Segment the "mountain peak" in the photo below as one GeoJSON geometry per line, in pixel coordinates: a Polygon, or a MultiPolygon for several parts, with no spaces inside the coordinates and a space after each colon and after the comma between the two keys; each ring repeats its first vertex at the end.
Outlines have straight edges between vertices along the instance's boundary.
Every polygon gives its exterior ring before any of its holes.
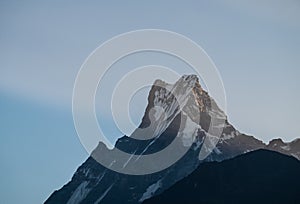
{"type": "Polygon", "coordinates": [[[148,105],[141,123],[140,128],[146,127],[150,124],[150,120],[149,115],[151,109],[159,107],[159,109],[164,110],[165,114],[165,118],[170,118],[172,120],[178,113],[182,111],[191,118],[194,122],[198,123],[199,113],[207,111],[211,109],[211,102],[213,101],[209,96],[207,92],[203,90],[199,82],[198,76],[192,74],[188,75],[183,75],[173,84],[168,83],[160,79],[156,79],[149,93],[148,98],[148,105]]]}
{"type": "Polygon", "coordinates": [[[268,146],[274,146],[281,145],[285,144],[281,138],[276,138],[278,139],[273,139],[269,142],[268,146]]]}
{"type": "MultiPolygon", "coordinates": [[[[53,193],[46,201],[47,204],[54,203],[118,203],[135,204],[141,202],[145,199],[159,194],[174,184],[194,171],[198,165],[208,161],[221,161],[252,151],[263,148],[273,150],[296,157],[300,160],[300,150],[299,140],[286,145],[279,145],[275,148],[271,148],[255,138],[241,133],[234,128],[228,121],[226,115],[217,105],[213,98],[202,88],[196,75],[184,75],[177,80],[174,84],[170,84],[158,79],[154,83],[148,96],[148,103],[142,120],[140,125],[131,136],[122,136],[117,142],[114,149],[110,150],[101,142],[82,166],[78,168],[71,181],[61,189],[53,193]],[[163,150],[170,145],[175,141],[175,151],[189,147],[188,151],[176,162],[165,169],[154,174],[147,174],[142,177],[139,175],[128,175],[114,171],[112,167],[120,167],[125,169],[140,161],[140,156],[145,155],[149,155],[163,150]],[[131,155],[128,159],[118,158],[112,157],[111,154],[120,150],[131,155]],[[97,162],[97,158],[107,158],[112,161],[108,167],[103,166],[97,162]],[[211,153],[204,160],[200,159],[199,154],[203,150],[211,153]],[[209,142],[214,139],[220,139],[214,148],[209,142]],[[217,131],[208,131],[211,130],[219,130],[223,128],[220,136],[217,131]],[[225,120],[225,124],[221,123],[225,120]]],[[[269,143],[282,143],[282,140],[278,139],[269,143]]]]}
{"type": "Polygon", "coordinates": [[[190,83],[194,85],[195,85],[197,82],[200,86],[198,76],[193,74],[189,75],[183,75],[180,79],[186,82],[190,83]]]}
{"type": "Polygon", "coordinates": [[[199,79],[197,75],[191,74],[189,75],[184,75],[179,78],[173,85],[166,82],[160,79],[155,80],[155,81],[153,85],[154,86],[170,89],[171,87],[180,86],[184,86],[189,85],[189,87],[200,88],[202,89],[200,83],[199,84],[199,79]]]}
{"type": "Polygon", "coordinates": [[[268,145],[266,147],[267,149],[279,152],[285,154],[290,155],[298,159],[300,159],[300,150],[299,152],[300,146],[300,140],[298,139],[296,139],[290,142],[284,142],[282,139],[278,138],[279,139],[274,139],[270,141],[268,145]]]}

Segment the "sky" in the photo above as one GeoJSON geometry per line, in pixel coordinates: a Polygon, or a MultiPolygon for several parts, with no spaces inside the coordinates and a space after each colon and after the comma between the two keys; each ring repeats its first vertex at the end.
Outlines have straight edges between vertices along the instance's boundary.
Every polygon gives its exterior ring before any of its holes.
{"type": "MultiPolygon", "coordinates": [[[[127,2],[119,1],[102,2],[98,1],[13,1],[0,1],[0,150],[1,166],[0,203],[41,203],[54,191],[70,180],[73,173],[88,155],[77,137],[72,118],[72,90],[77,73],[87,56],[102,43],[118,34],[139,29],[164,29],[182,34],[196,42],[207,52],[218,68],[226,91],[228,120],[240,131],[252,135],[266,142],[273,138],[281,138],[285,141],[291,141],[299,136],[300,96],[299,88],[300,62],[300,2],[296,0],[224,1],[134,1],[127,2]]],[[[146,104],[147,88],[137,95],[136,103],[142,103],[139,109],[131,108],[133,120],[138,123],[146,104]]],[[[119,138],[118,132],[108,129],[115,127],[109,119],[102,118],[108,131],[112,131],[112,138],[119,138]]],[[[141,64],[149,62],[146,56],[139,58],[141,64]]],[[[156,60],[161,61],[160,55],[156,60]]]]}

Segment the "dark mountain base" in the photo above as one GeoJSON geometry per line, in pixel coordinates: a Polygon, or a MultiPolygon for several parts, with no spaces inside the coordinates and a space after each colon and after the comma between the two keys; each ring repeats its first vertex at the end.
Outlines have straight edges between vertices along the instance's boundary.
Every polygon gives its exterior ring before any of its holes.
{"type": "Polygon", "coordinates": [[[232,159],[221,162],[212,162],[201,164],[198,169],[163,193],[143,202],[146,204],[185,203],[194,204],[229,204],[234,203],[238,204],[242,203],[261,204],[300,204],[300,162],[295,158],[271,151],[267,150],[258,150],[237,157],[232,159]]]}

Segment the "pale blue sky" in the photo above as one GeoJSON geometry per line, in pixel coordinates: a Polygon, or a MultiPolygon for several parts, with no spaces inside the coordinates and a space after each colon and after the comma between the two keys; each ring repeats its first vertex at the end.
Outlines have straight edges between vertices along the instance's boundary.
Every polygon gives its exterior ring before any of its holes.
{"type": "MultiPolygon", "coordinates": [[[[76,135],[72,120],[71,99],[74,80],[81,65],[87,56],[104,41],[116,35],[133,30],[147,28],[166,29],[185,35],[203,47],[215,63],[221,74],[226,91],[228,105],[227,110],[230,122],[242,132],[249,133],[265,141],[280,137],[289,142],[299,136],[300,94],[298,90],[300,83],[300,2],[296,0],[285,0],[237,1],[184,1],[180,2],[174,1],[140,1],[103,3],[94,1],[53,1],[0,1],[0,123],[0,144],[1,166],[0,203],[40,203],[48,197],[53,190],[59,188],[70,179],[72,174],[87,156],[76,135]]],[[[141,111],[137,111],[135,116],[137,119],[141,111]]],[[[106,127],[114,127],[111,123],[106,127]]]]}

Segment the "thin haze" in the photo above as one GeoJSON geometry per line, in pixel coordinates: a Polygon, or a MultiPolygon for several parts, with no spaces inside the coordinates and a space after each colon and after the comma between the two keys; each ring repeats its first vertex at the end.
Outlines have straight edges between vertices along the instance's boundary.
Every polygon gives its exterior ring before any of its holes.
{"type": "MultiPolygon", "coordinates": [[[[46,199],[53,190],[59,188],[70,179],[72,174],[87,156],[76,135],[73,125],[71,110],[72,89],[76,75],[85,58],[97,47],[106,40],[116,35],[133,30],[147,28],[166,29],[185,35],[203,47],[215,63],[221,74],[227,94],[227,109],[229,120],[239,131],[254,135],[266,142],[273,138],[281,137],[287,142],[299,137],[300,96],[299,92],[300,56],[300,2],[295,0],[242,1],[187,1],[183,2],[169,1],[134,1],[130,3],[111,1],[106,3],[81,1],[64,1],[5,1],[0,1],[0,53],[1,57],[0,80],[0,102],[1,116],[0,141],[1,168],[0,203],[40,203],[46,199]]],[[[144,106],[133,113],[134,121],[141,117],[144,106]]],[[[145,93],[137,100],[146,103],[145,93]]],[[[106,127],[114,127],[109,121],[106,127]]]]}

